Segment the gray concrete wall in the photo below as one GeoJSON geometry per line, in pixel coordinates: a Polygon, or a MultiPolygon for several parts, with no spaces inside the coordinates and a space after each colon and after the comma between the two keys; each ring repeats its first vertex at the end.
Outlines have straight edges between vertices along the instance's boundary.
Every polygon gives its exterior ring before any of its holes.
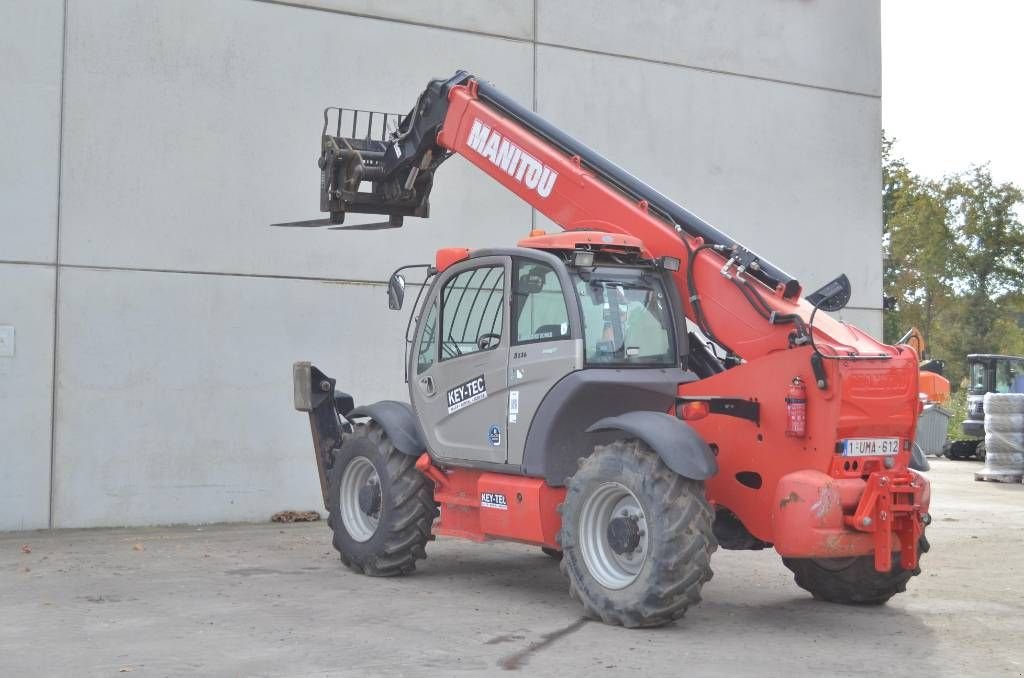
{"type": "Polygon", "coordinates": [[[0,529],[33,529],[49,525],[51,440],[57,225],[58,221],[60,120],[63,42],[63,2],[56,0],[29,2],[0,0],[0,331],[13,327],[14,346],[0,351],[0,529]]]}
{"type": "Polygon", "coordinates": [[[879,21],[877,4],[824,0],[602,3],[556,0],[397,2],[342,0],[279,3],[233,0],[186,4],[174,0],[0,2],[0,138],[8,151],[0,156],[0,325],[16,326],[17,353],[0,361],[0,482],[0,529],[265,519],[274,510],[320,506],[305,418],[291,409],[290,363],[312,358],[364,400],[402,396],[402,317],[386,310],[382,280],[398,262],[428,261],[439,246],[511,244],[530,229],[531,210],[457,157],[441,170],[432,199],[433,218],[396,231],[339,233],[269,229],[268,222],[315,217],[320,112],[329,103],[401,112],[429,79],[464,67],[488,79],[813,285],[845,270],[855,283],[850,318],[873,332],[880,331],[879,21]]]}

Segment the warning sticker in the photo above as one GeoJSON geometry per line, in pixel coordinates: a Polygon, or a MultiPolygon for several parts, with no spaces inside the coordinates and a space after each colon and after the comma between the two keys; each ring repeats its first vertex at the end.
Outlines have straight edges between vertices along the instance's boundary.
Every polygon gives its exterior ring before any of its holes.
{"type": "Polygon", "coordinates": [[[448,390],[447,393],[448,413],[451,414],[472,404],[487,398],[486,386],[484,376],[480,375],[448,390]]]}

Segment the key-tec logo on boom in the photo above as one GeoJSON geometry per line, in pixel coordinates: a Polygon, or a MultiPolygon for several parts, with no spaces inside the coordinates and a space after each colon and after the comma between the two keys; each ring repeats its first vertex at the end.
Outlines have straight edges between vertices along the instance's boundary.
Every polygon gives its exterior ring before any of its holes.
{"type": "Polygon", "coordinates": [[[490,128],[479,120],[475,118],[467,140],[468,145],[516,180],[545,198],[549,196],[557,178],[558,173],[524,151],[497,131],[490,128]]]}

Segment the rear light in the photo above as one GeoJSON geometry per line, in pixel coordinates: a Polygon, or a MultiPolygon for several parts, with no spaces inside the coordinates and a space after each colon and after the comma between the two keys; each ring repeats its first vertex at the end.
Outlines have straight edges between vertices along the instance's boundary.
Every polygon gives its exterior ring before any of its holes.
{"type": "Polygon", "coordinates": [[[705,401],[688,401],[680,409],[679,414],[682,419],[689,421],[698,420],[708,416],[709,412],[709,404],[705,401]]]}

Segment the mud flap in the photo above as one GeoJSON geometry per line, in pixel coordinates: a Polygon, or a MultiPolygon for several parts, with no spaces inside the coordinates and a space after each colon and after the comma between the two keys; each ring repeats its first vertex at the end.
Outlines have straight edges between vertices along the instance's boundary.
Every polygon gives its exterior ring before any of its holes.
{"type": "Polygon", "coordinates": [[[352,419],[362,417],[369,417],[378,423],[384,430],[395,447],[404,454],[418,458],[427,448],[415,414],[412,408],[408,403],[387,400],[378,402],[353,409],[346,417],[352,419]]]}

